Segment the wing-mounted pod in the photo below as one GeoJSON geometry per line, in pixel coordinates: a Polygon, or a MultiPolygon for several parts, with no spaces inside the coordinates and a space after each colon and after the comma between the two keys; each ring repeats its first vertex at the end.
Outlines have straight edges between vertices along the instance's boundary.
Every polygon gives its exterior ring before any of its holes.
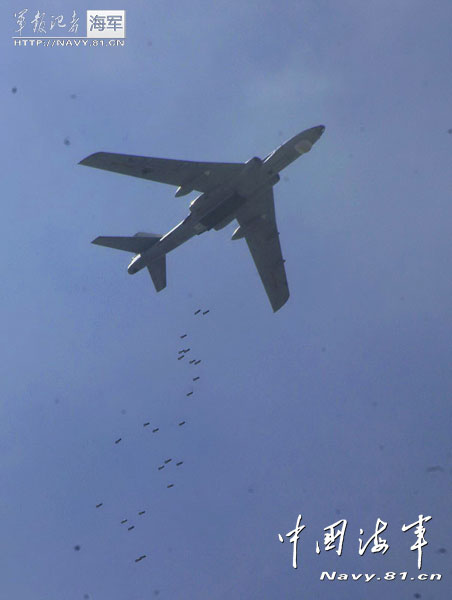
{"type": "Polygon", "coordinates": [[[190,203],[189,208],[190,212],[199,212],[208,206],[210,198],[210,196],[206,194],[202,194],[197,197],[190,203]]]}
{"type": "Polygon", "coordinates": [[[178,187],[175,194],[175,197],[181,197],[189,194],[193,191],[193,187],[189,185],[182,185],[178,187]]]}

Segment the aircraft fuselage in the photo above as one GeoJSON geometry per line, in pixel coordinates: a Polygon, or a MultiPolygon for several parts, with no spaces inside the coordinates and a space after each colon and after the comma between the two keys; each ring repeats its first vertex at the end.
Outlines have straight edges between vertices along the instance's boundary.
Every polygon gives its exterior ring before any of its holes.
{"type": "MultiPolygon", "coordinates": [[[[247,162],[235,180],[219,186],[208,193],[203,193],[191,202],[189,215],[146,251],[134,257],[128,267],[128,273],[133,274],[147,266],[157,259],[165,255],[193,237],[213,228],[217,230],[221,229],[230,223],[235,217],[238,211],[245,203],[252,202],[254,198],[258,198],[263,188],[273,187],[279,180],[279,172],[303,154],[308,152],[324,131],[324,126],[317,126],[299,133],[276,149],[264,159],[254,157],[247,162]]],[[[180,191],[175,195],[182,195],[180,191]]],[[[239,235],[232,239],[239,239],[239,235]]]]}

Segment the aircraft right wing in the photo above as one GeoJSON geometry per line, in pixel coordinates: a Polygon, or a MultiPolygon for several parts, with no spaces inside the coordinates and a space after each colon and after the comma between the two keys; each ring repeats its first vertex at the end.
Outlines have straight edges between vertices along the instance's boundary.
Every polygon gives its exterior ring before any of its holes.
{"type": "Polygon", "coordinates": [[[289,297],[289,291],[276,221],[273,192],[271,187],[262,192],[260,197],[254,201],[246,204],[238,211],[236,218],[245,233],[245,238],[274,312],[278,310],[286,303],[289,297]]]}
{"type": "Polygon", "coordinates": [[[237,176],[244,167],[244,163],[228,163],[200,162],[129,155],[104,152],[98,152],[83,159],[79,164],[172,185],[179,186],[182,191],[177,195],[183,195],[193,190],[208,192],[217,186],[237,176]]]}

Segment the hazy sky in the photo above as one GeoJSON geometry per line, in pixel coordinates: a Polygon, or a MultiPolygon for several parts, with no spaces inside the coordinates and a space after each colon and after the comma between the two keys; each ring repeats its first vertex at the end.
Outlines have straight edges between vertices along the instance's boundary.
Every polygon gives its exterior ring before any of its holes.
{"type": "Polygon", "coordinates": [[[0,597],[18,600],[246,599],[306,599],[365,600],[415,598],[443,600],[450,597],[451,557],[451,294],[452,149],[451,2],[389,1],[137,1],[112,4],[127,11],[126,47],[14,47],[15,12],[80,15],[83,36],[86,9],[110,9],[112,3],[44,2],[28,5],[6,0],[2,22],[2,217],[0,242],[4,264],[1,299],[3,387],[0,406],[0,597]],[[274,315],[244,241],[229,241],[236,224],[198,236],[168,256],[168,287],[157,295],[145,270],[131,277],[126,269],[132,255],[90,245],[97,235],[132,235],[138,231],[165,233],[187,215],[190,197],[175,198],[173,187],[78,166],[78,161],[97,150],[195,160],[238,162],[266,154],[301,130],[321,124],[327,129],[313,150],[288,167],[275,189],[276,210],[291,296],[287,305],[274,315]],[[319,581],[321,573],[408,573],[406,581],[319,581]],[[387,522],[388,552],[358,554],[358,540],[371,538],[378,517],[387,522]],[[323,529],[340,519],[348,519],[342,555],[323,549],[323,529]],[[433,516],[426,526],[422,569],[418,572],[414,530],[400,531],[421,515],[433,516]],[[277,539],[294,529],[298,514],[303,515],[296,570],[292,568],[292,544],[277,539]],[[203,362],[195,367],[176,357],[184,347],[203,362]],[[420,573],[442,573],[443,581],[410,581],[420,573]]]}

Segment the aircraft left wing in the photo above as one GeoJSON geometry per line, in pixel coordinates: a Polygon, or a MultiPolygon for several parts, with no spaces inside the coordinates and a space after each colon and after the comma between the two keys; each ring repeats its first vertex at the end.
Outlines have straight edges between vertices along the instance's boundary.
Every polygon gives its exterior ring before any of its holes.
{"type": "Polygon", "coordinates": [[[193,190],[208,192],[217,186],[238,175],[244,167],[244,163],[228,163],[200,162],[129,155],[104,152],[97,152],[83,159],[79,164],[128,175],[162,183],[178,186],[181,190],[176,195],[184,195],[193,190]]]}
{"type": "Polygon", "coordinates": [[[236,217],[247,243],[274,312],[278,310],[286,303],[289,297],[289,291],[276,221],[273,192],[271,187],[264,190],[259,198],[250,203],[246,203],[238,212],[236,217]]]}

